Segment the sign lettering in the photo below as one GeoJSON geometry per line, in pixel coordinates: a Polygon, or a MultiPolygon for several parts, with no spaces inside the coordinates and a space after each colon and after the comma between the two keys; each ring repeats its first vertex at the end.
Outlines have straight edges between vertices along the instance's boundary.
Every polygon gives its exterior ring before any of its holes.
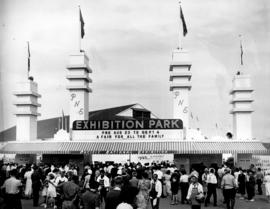
{"type": "MultiPolygon", "coordinates": [[[[73,130],[126,130],[138,130],[147,129],[145,130],[152,129],[183,129],[183,125],[182,120],[178,119],[149,119],[147,120],[78,120],[73,122],[73,130]]],[[[83,113],[83,107],[79,110],[83,113]]]]}

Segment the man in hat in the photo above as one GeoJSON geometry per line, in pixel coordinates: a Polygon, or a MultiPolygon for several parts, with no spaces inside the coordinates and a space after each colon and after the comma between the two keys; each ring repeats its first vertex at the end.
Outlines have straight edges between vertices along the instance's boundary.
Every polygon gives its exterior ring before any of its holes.
{"type": "Polygon", "coordinates": [[[255,186],[256,184],[253,169],[252,171],[251,169],[247,171],[246,184],[247,194],[248,196],[248,200],[252,202],[254,201],[255,191],[255,186]]]}
{"type": "Polygon", "coordinates": [[[224,171],[225,173],[222,179],[221,183],[221,187],[223,190],[224,197],[227,208],[228,209],[233,209],[235,204],[236,186],[235,179],[233,175],[231,175],[231,170],[229,168],[225,168],[224,171]]]}
{"type": "Polygon", "coordinates": [[[191,183],[188,190],[187,198],[185,199],[190,200],[191,200],[191,209],[200,209],[201,207],[201,202],[203,202],[204,195],[203,194],[203,189],[202,185],[198,182],[198,175],[195,173],[190,176],[191,183]]]}
{"type": "Polygon", "coordinates": [[[217,186],[217,179],[215,175],[215,170],[214,168],[210,168],[210,172],[208,176],[207,177],[207,182],[206,180],[207,186],[207,196],[205,202],[205,207],[207,207],[207,205],[210,201],[210,199],[213,193],[214,201],[214,206],[217,206],[217,194],[216,190],[217,186]]]}

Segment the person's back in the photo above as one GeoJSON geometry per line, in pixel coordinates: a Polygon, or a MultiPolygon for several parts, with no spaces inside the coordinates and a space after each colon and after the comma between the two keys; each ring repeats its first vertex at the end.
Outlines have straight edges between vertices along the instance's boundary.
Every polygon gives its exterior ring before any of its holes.
{"type": "Polygon", "coordinates": [[[137,178],[137,172],[132,172],[132,177],[129,181],[130,186],[132,187],[136,187],[137,189],[138,185],[139,180],[137,178]]]}
{"type": "Polygon", "coordinates": [[[84,209],[95,209],[100,207],[100,199],[98,194],[88,189],[87,188],[86,192],[83,193],[81,198],[82,200],[82,204],[83,202],[84,209]]]}
{"type": "Polygon", "coordinates": [[[107,193],[105,200],[105,209],[116,209],[117,205],[121,203],[121,191],[122,179],[121,177],[117,177],[114,179],[115,185],[115,186],[112,190],[107,193]]]}
{"type": "Polygon", "coordinates": [[[119,189],[114,189],[107,193],[107,195],[105,200],[106,206],[105,204],[105,209],[116,209],[117,205],[121,203],[121,190],[119,189]]]}
{"type": "Polygon", "coordinates": [[[79,190],[79,186],[73,182],[71,181],[67,181],[69,182],[64,182],[62,185],[63,191],[63,195],[65,200],[71,200],[75,197],[79,190]]]}

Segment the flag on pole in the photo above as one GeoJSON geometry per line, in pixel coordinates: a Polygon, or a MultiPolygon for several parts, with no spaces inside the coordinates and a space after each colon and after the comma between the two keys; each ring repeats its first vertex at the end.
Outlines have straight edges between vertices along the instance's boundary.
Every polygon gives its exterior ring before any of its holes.
{"type": "Polygon", "coordinates": [[[29,41],[27,42],[28,46],[28,74],[30,71],[30,59],[31,55],[30,52],[29,41]]]}
{"type": "Polygon", "coordinates": [[[63,109],[62,110],[62,129],[66,130],[65,129],[65,117],[63,109]]]}
{"type": "Polygon", "coordinates": [[[81,38],[83,38],[85,34],[84,27],[84,22],[83,18],[80,7],[79,9],[80,17],[80,22],[81,34],[81,38]]]}
{"type": "Polygon", "coordinates": [[[191,119],[193,119],[193,115],[191,111],[190,115],[191,119]]]}
{"type": "Polygon", "coordinates": [[[240,43],[241,57],[241,65],[243,65],[243,52],[242,41],[240,39],[240,43]]]}
{"type": "Polygon", "coordinates": [[[182,22],[183,32],[183,36],[185,36],[186,35],[188,31],[187,32],[187,28],[183,13],[181,6],[180,4],[180,18],[182,22]]]}

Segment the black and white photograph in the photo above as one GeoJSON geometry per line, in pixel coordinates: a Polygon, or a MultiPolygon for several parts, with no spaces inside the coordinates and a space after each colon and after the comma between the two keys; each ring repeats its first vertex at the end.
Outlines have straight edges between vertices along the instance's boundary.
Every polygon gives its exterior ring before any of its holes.
{"type": "Polygon", "coordinates": [[[38,208],[67,209],[215,209],[268,209],[270,205],[270,99],[269,95],[270,82],[270,2],[266,0],[167,0],[0,0],[0,209],[31,209],[38,208]]]}

